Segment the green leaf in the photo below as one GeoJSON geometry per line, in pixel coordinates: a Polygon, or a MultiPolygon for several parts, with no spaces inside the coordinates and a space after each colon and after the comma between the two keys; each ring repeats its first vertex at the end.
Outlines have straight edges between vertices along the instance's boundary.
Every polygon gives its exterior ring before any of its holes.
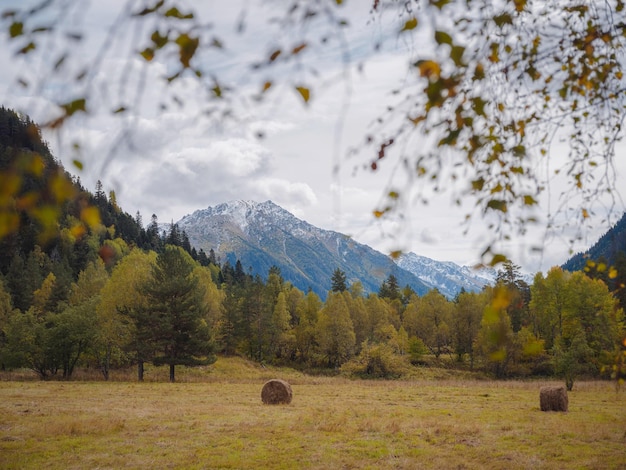
{"type": "Polygon", "coordinates": [[[9,29],[9,33],[11,38],[14,38],[23,34],[23,26],[24,26],[22,22],[13,22],[10,27],[9,29]]]}
{"type": "Polygon", "coordinates": [[[497,26],[501,28],[502,27],[506,24],[508,24],[512,25],[513,21],[511,15],[508,13],[504,13],[496,16],[495,15],[493,19],[497,26]]]}
{"type": "Polygon", "coordinates": [[[526,149],[524,145],[521,144],[516,146],[512,149],[513,154],[517,157],[522,157],[526,155],[526,149]]]}
{"type": "Polygon", "coordinates": [[[83,170],[83,163],[80,161],[76,159],[75,158],[72,162],[75,167],[80,170],[83,170]]]}
{"type": "Polygon", "coordinates": [[[459,135],[461,131],[461,129],[457,129],[452,131],[447,136],[439,141],[438,146],[449,145],[454,145],[456,142],[459,135]]]}
{"type": "Polygon", "coordinates": [[[435,34],[435,39],[438,44],[445,44],[452,45],[452,37],[447,33],[443,31],[436,31],[435,34]]]}
{"type": "Polygon", "coordinates": [[[154,49],[147,47],[149,48],[147,48],[140,52],[140,54],[145,60],[149,62],[153,60],[155,53],[154,49]]]}
{"type": "Polygon", "coordinates": [[[478,116],[485,116],[484,107],[485,109],[486,102],[480,97],[476,97],[471,100],[473,109],[478,116]]]}
{"type": "Polygon", "coordinates": [[[297,86],[296,89],[301,96],[305,103],[309,103],[308,102],[310,98],[310,92],[309,88],[297,86]]]}
{"type": "Polygon", "coordinates": [[[179,11],[177,7],[173,7],[171,8],[165,12],[164,16],[167,17],[171,17],[179,19],[193,19],[194,17],[193,13],[184,14],[179,11]]]}
{"type": "Polygon", "coordinates": [[[464,65],[464,63],[462,59],[465,49],[464,47],[460,46],[453,46],[450,53],[450,57],[454,62],[457,67],[460,67],[464,65]]]}
{"type": "Polygon", "coordinates": [[[431,5],[433,5],[441,10],[444,6],[451,2],[451,0],[430,0],[431,5]]]}
{"type": "Polygon", "coordinates": [[[487,204],[487,208],[488,208],[506,213],[507,211],[507,205],[506,201],[502,200],[498,200],[494,199],[495,200],[490,200],[487,204]]]}
{"type": "Polygon", "coordinates": [[[61,107],[65,110],[66,116],[70,116],[78,112],[86,112],[86,98],[80,98],[61,105],[61,107]]]}
{"type": "Polygon", "coordinates": [[[484,186],[485,181],[482,177],[478,179],[473,181],[472,182],[472,189],[476,191],[480,191],[482,190],[484,186]]]}
{"type": "Polygon", "coordinates": [[[524,204],[527,205],[535,205],[538,203],[533,197],[529,195],[525,195],[524,198],[524,204]]]}
{"type": "Polygon", "coordinates": [[[164,47],[169,41],[168,35],[162,36],[158,30],[156,30],[152,33],[151,38],[152,42],[154,43],[157,49],[160,49],[164,47]]]}
{"type": "Polygon", "coordinates": [[[412,18],[406,21],[403,27],[400,32],[411,30],[415,29],[417,27],[418,23],[417,19],[413,16],[412,18]]]}
{"type": "Polygon", "coordinates": [[[508,258],[505,255],[501,254],[494,254],[491,261],[490,260],[489,265],[493,267],[501,263],[506,262],[508,258]]]}
{"type": "Polygon", "coordinates": [[[18,51],[19,54],[26,54],[33,50],[35,50],[36,46],[34,42],[31,41],[25,46],[19,50],[18,51]]]}
{"type": "Polygon", "coordinates": [[[190,62],[194,55],[199,45],[199,38],[195,37],[192,37],[185,33],[181,33],[178,37],[175,42],[179,47],[179,60],[185,69],[190,67],[190,62]]]}

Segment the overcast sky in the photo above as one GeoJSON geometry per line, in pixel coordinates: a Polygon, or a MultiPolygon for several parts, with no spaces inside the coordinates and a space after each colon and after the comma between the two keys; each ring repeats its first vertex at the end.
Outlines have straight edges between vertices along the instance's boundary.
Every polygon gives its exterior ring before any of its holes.
{"type": "MultiPolygon", "coordinates": [[[[175,71],[173,58],[158,56],[148,67],[137,51],[148,43],[150,23],[141,31],[125,26],[118,18],[127,0],[110,0],[106,2],[83,2],[82,8],[68,12],[64,32],[82,32],[82,41],[53,40],[25,58],[15,56],[16,41],[9,46],[5,31],[0,38],[0,103],[28,114],[37,122],[48,122],[58,110],[50,103],[68,101],[87,93],[72,80],[86,63],[99,63],[88,80],[90,97],[88,112],[57,133],[45,133],[54,155],[92,191],[100,178],[106,191],[114,190],[121,208],[134,215],[139,210],[147,223],[153,213],[163,222],[177,221],[196,210],[232,200],[272,201],[317,227],[339,231],[384,252],[400,249],[439,260],[467,264],[477,262],[487,236],[481,219],[475,219],[468,234],[463,236],[463,218],[470,208],[453,206],[449,192],[432,198],[427,206],[411,202],[399,219],[383,223],[374,218],[396,168],[385,162],[375,174],[366,168],[373,155],[363,152],[351,157],[350,149],[362,145],[371,125],[393,100],[391,91],[407,82],[407,67],[416,45],[402,40],[394,15],[381,16],[372,24],[366,2],[348,1],[339,12],[349,21],[342,42],[330,40],[330,46],[313,48],[329,31],[314,22],[307,31],[268,27],[268,21],[282,2],[230,1],[178,2],[190,8],[210,27],[206,34],[220,39],[224,47],[199,54],[192,63],[205,74],[201,83],[187,73],[167,87],[162,79],[175,71]],[[203,113],[215,103],[205,85],[215,75],[221,87],[237,86],[241,97],[260,92],[265,81],[274,83],[260,103],[246,98],[229,102],[236,117],[223,120],[203,113]],[[295,48],[303,38],[310,44],[305,65],[296,61],[253,72],[249,65],[278,49],[295,48]],[[49,72],[68,47],[71,53],[55,75],[49,72]],[[312,95],[307,105],[294,87],[310,86],[312,95]],[[120,25],[101,56],[101,46],[114,24],[120,25]],[[123,105],[134,109],[130,113],[112,116],[111,111],[123,105]],[[84,165],[82,172],[71,163],[78,158],[84,165]],[[383,42],[382,50],[373,54],[376,42],[383,42]],[[28,83],[28,88],[18,84],[18,78],[28,83]],[[235,32],[242,23],[244,33],[235,32]],[[72,147],[80,143],[80,154],[72,147]]],[[[553,200],[543,199],[537,215],[542,223],[502,247],[529,274],[567,261],[573,235],[582,235],[573,250],[585,249],[606,231],[608,210],[600,206],[592,224],[596,230],[571,226],[553,233],[545,230],[545,215],[557,205],[558,186],[550,190],[553,200]],[[531,249],[538,245],[544,248],[542,254],[531,249]]],[[[20,0],[1,0],[0,11],[25,3],[20,0]]],[[[616,222],[625,204],[618,198],[617,208],[608,219],[616,222]]],[[[618,157],[618,177],[624,177],[624,167],[618,157]]],[[[53,17],[50,13],[42,18],[42,24],[53,17]]]]}

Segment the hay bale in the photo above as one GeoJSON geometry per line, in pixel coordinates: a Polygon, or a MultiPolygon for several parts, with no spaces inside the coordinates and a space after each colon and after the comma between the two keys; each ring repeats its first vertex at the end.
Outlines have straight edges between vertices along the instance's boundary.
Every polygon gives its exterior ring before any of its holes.
{"type": "Polygon", "coordinates": [[[272,379],[265,383],[262,390],[261,397],[264,404],[288,404],[292,401],[293,393],[290,384],[280,379],[272,379]]]}
{"type": "Polygon", "coordinates": [[[541,411],[557,411],[568,412],[568,398],[566,388],[563,386],[547,386],[540,389],[540,405],[541,411]]]}

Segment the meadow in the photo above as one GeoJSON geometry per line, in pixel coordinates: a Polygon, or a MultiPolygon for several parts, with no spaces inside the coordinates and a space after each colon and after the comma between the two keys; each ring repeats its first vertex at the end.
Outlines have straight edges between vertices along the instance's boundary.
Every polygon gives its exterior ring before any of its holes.
{"type": "Polygon", "coordinates": [[[132,371],[114,374],[108,383],[86,374],[73,382],[29,380],[28,375],[0,374],[0,469],[46,468],[80,469],[91,468],[280,469],[626,469],[626,391],[609,382],[577,382],[569,397],[568,413],[541,412],[539,408],[539,387],[557,382],[519,381],[496,381],[443,377],[430,370],[407,381],[364,381],[333,377],[308,376],[289,369],[265,368],[240,359],[220,359],[211,367],[179,370],[177,383],[167,383],[167,368],[149,369],[144,383],[133,382],[132,371]],[[264,382],[272,377],[288,380],[295,395],[290,405],[263,405],[259,396],[264,382]]]}

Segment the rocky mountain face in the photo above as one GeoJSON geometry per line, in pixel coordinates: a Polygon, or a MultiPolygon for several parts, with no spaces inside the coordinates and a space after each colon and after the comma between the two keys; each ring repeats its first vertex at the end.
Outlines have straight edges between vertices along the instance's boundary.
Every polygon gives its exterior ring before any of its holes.
{"type": "Polygon", "coordinates": [[[452,262],[444,262],[438,261],[411,253],[401,255],[397,261],[399,267],[410,272],[416,276],[425,284],[430,288],[436,288],[444,295],[449,298],[453,298],[463,289],[469,292],[480,291],[485,285],[494,284],[497,273],[495,270],[486,268],[477,270],[467,266],[460,266],[452,262]]]}
{"type": "Polygon", "coordinates": [[[212,249],[223,264],[227,261],[233,264],[239,259],[245,271],[265,277],[270,267],[274,265],[280,268],[283,278],[305,292],[311,289],[324,299],[330,289],[332,273],[338,268],[345,272],[349,284],[360,281],[366,292],[378,292],[383,281],[392,273],[397,279],[400,287],[408,285],[421,295],[436,286],[443,294],[453,296],[463,286],[467,290],[479,290],[484,284],[479,277],[472,277],[466,270],[452,263],[441,263],[411,254],[397,264],[389,257],[340,233],[321,229],[297,218],[272,202],[234,201],[196,211],[177,222],[178,227],[186,232],[192,245],[207,252],[212,249]]]}

